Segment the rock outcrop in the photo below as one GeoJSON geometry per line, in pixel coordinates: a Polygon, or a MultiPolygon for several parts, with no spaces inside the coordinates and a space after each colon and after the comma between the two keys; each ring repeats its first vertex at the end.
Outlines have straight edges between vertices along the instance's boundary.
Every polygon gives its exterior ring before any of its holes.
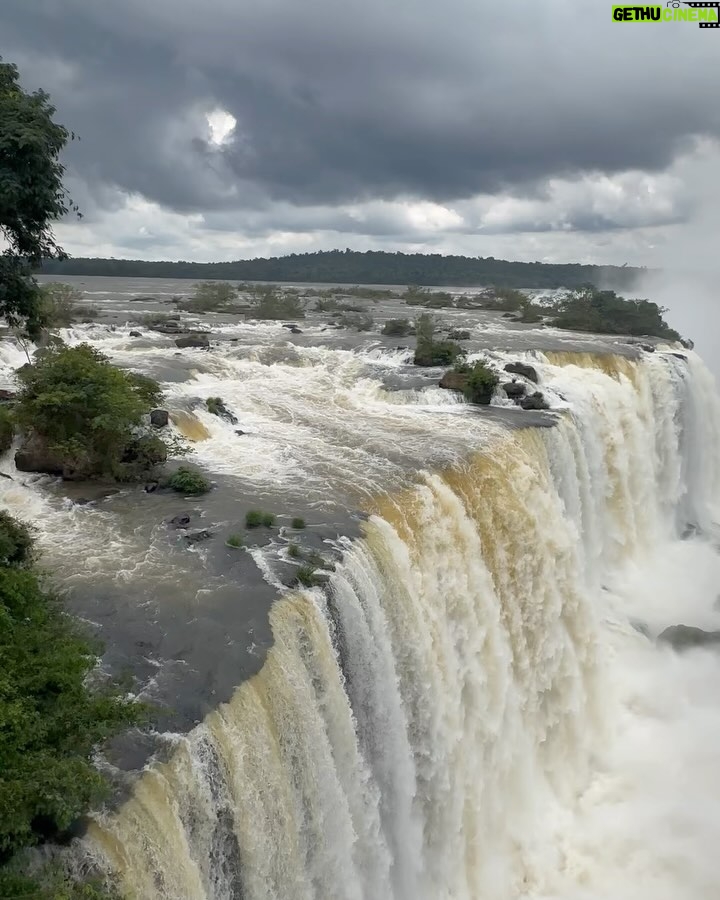
{"type": "Polygon", "coordinates": [[[444,374],[440,380],[439,385],[441,388],[460,392],[464,392],[468,382],[468,376],[464,373],[459,373],[453,370],[449,370],[444,374]]]}
{"type": "Polygon", "coordinates": [[[526,393],[526,386],[521,382],[514,381],[502,384],[502,388],[508,397],[508,398],[515,399],[523,397],[526,393]]]}
{"type": "Polygon", "coordinates": [[[161,428],[166,427],[169,423],[169,414],[167,410],[161,409],[156,409],[151,411],[150,416],[150,424],[156,428],[161,428]]]}
{"type": "Polygon", "coordinates": [[[504,366],[504,370],[509,373],[520,375],[526,378],[536,384],[539,382],[539,377],[534,367],[521,362],[516,362],[512,363],[509,363],[504,366]]]}
{"type": "Polygon", "coordinates": [[[681,651],[693,648],[716,645],[720,647],[720,631],[706,631],[697,627],[682,625],[677,625],[666,628],[659,636],[658,641],[669,644],[676,650],[681,651]]]}
{"type": "Polygon", "coordinates": [[[188,348],[194,348],[209,349],[209,339],[206,333],[191,333],[178,338],[175,340],[175,344],[179,349],[188,348]]]}
{"type": "Polygon", "coordinates": [[[546,410],[550,408],[544,396],[541,392],[534,392],[534,393],[519,400],[519,405],[525,410],[546,410]]]}

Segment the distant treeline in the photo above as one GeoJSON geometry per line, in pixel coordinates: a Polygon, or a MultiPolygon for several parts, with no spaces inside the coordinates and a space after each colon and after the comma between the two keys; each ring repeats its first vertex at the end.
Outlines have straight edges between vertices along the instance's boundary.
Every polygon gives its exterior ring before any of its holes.
{"type": "Polygon", "coordinates": [[[544,289],[575,288],[588,284],[619,290],[632,288],[645,269],[627,267],[513,262],[492,258],[476,258],[435,254],[411,254],[376,251],[361,252],[333,250],[277,257],[214,263],[204,263],[91,258],[76,258],[46,261],[41,274],[91,276],[181,278],[202,280],[217,279],[235,281],[308,282],[437,286],[441,285],[465,287],[494,285],[499,287],[544,289]]]}

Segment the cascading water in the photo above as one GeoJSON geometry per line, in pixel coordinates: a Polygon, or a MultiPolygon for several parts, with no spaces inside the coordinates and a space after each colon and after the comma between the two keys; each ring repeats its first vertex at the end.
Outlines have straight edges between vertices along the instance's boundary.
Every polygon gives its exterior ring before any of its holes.
{"type": "MultiPolygon", "coordinates": [[[[695,696],[703,678],[716,678],[720,670],[708,654],[687,663],[666,652],[633,627],[641,618],[652,633],[678,621],[681,608],[658,597],[685,566],[695,567],[694,611],[707,626],[719,618],[708,595],[720,585],[720,566],[709,540],[720,502],[720,416],[711,378],[691,353],[687,362],[659,352],[640,361],[575,354],[538,356],[545,390],[566,406],[555,428],[512,431],[483,449],[469,445],[465,460],[441,471],[423,473],[413,486],[374,499],[363,538],[349,545],[326,590],[294,592],[275,604],[270,615],[275,642],[261,671],[179,743],[169,762],[148,769],[120,811],[96,818],[84,842],[86,852],[117,873],[129,898],[148,900],[506,900],[516,897],[710,899],[720,890],[699,848],[718,836],[720,809],[716,794],[704,820],[678,814],[672,784],[654,819],[646,811],[663,767],[642,766],[627,748],[647,744],[648,734],[673,735],[671,715],[658,714],[668,730],[646,721],[651,675],[667,664],[675,674],[675,692],[695,696]],[[678,538],[689,523],[706,535],[684,543],[678,538]]],[[[704,726],[720,736],[720,704],[708,699],[704,726]]]]}

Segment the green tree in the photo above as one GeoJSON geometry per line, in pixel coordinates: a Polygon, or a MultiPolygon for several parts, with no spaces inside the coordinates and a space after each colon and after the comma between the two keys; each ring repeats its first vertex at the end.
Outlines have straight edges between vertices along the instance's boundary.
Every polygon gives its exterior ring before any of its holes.
{"type": "Polygon", "coordinates": [[[216,281],[206,281],[197,284],[192,298],[181,304],[183,308],[191,312],[201,313],[214,312],[221,312],[231,309],[238,296],[238,289],[228,282],[216,281]]]}
{"type": "Polygon", "coordinates": [[[55,110],[44,91],[29,94],[21,88],[17,67],[0,59],[0,233],[8,246],[0,257],[0,313],[12,327],[21,327],[33,338],[37,336],[42,326],[38,300],[40,292],[31,272],[45,260],[60,259],[64,256],[53,235],[52,224],[70,211],[78,212],[63,187],[64,167],[58,158],[71,135],[67,130],[53,121],[55,110]]]}
{"type": "Polygon", "coordinates": [[[490,403],[494,390],[499,381],[498,375],[485,362],[478,360],[474,364],[465,367],[467,375],[467,380],[464,392],[466,399],[472,403],[486,405],[490,403]]]}
{"type": "Polygon", "coordinates": [[[435,341],[435,326],[433,317],[426,313],[422,313],[417,319],[415,324],[416,332],[416,349],[413,363],[418,366],[437,366],[451,364],[465,352],[457,343],[449,340],[435,341]]]}
{"type": "Polygon", "coordinates": [[[75,477],[108,477],[126,481],[144,477],[145,473],[166,459],[168,447],[157,435],[143,432],[142,419],[159,402],[162,395],[158,385],[147,377],[125,372],[113,366],[105,356],[86,344],[71,348],[62,345],[44,350],[35,364],[23,366],[17,373],[21,386],[16,411],[17,421],[29,444],[39,446],[57,462],[56,469],[73,471],[75,477]]]}
{"type": "Polygon", "coordinates": [[[83,310],[78,306],[81,294],[70,285],[60,282],[52,282],[40,286],[39,307],[39,318],[45,328],[55,328],[70,327],[83,310]]]}
{"type": "Polygon", "coordinates": [[[678,332],[668,326],[663,317],[667,310],[648,300],[641,299],[629,300],[619,296],[613,291],[602,291],[589,285],[581,289],[566,294],[552,304],[553,319],[552,324],[556,327],[566,329],[599,333],[622,334],[638,336],[646,335],[659,337],[674,341],[681,340],[678,332]]]}

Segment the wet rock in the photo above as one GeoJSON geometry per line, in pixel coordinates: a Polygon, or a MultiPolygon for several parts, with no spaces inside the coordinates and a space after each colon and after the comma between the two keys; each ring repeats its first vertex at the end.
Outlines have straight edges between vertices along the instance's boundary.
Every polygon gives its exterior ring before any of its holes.
{"type": "Polygon", "coordinates": [[[238,436],[243,436],[247,434],[248,433],[240,429],[236,429],[234,433],[238,436]]]}
{"type": "Polygon", "coordinates": [[[83,506],[90,504],[92,502],[91,499],[84,497],[80,497],[73,501],[74,505],[83,506]]]}
{"type": "Polygon", "coordinates": [[[640,348],[645,352],[654,353],[656,348],[653,345],[645,343],[641,343],[643,344],[640,344],[640,348]]]}
{"type": "Polygon", "coordinates": [[[678,651],[705,646],[720,645],[720,631],[708,631],[692,626],[677,625],[666,628],[658,637],[658,641],[669,644],[678,651]]]}
{"type": "Polygon", "coordinates": [[[144,491],[149,494],[157,491],[159,487],[159,483],[155,481],[156,482],[151,482],[147,483],[144,487],[144,491]]]}
{"type": "Polygon", "coordinates": [[[150,326],[149,325],[150,330],[163,334],[170,335],[185,335],[188,330],[178,322],[169,322],[150,326]]]}
{"type": "Polygon", "coordinates": [[[531,395],[523,398],[519,400],[519,405],[525,410],[546,410],[550,408],[542,393],[536,392],[531,395]]]}
{"type": "Polygon", "coordinates": [[[197,531],[192,532],[185,535],[185,540],[188,545],[193,546],[213,537],[213,532],[207,529],[202,529],[197,531]]]}
{"type": "Polygon", "coordinates": [[[448,339],[458,341],[465,341],[471,339],[471,332],[467,330],[453,329],[448,332],[448,339]]]}
{"type": "Polygon", "coordinates": [[[514,313],[510,312],[506,312],[502,314],[502,318],[511,319],[516,319],[517,315],[514,313]]]}
{"type": "Polygon", "coordinates": [[[155,298],[150,296],[137,296],[139,297],[130,298],[130,302],[154,302],[155,298]]]}
{"type": "Polygon", "coordinates": [[[9,480],[14,480],[11,475],[1,472],[0,473],[0,477],[9,480]]]}
{"type": "Polygon", "coordinates": [[[129,336],[132,337],[142,337],[142,333],[138,331],[134,330],[129,332],[129,336]]]}
{"type": "Polygon", "coordinates": [[[686,349],[693,350],[695,345],[694,346],[694,342],[690,339],[681,339],[680,342],[686,349]]]}
{"type": "Polygon", "coordinates": [[[537,373],[534,367],[521,362],[514,362],[505,365],[504,370],[512,374],[518,374],[537,384],[539,380],[537,373]]]}
{"type": "Polygon", "coordinates": [[[189,514],[180,514],[171,519],[168,523],[168,525],[177,529],[183,529],[187,528],[190,524],[191,518],[189,514]]]}
{"type": "Polygon", "coordinates": [[[502,388],[508,397],[514,399],[519,398],[524,396],[526,392],[526,388],[524,384],[520,382],[513,381],[511,382],[502,384],[502,388]]]}
{"type": "Polygon", "coordinates": [[[169,414],[167,410],[161,409],[156,409],[151,411],[150,418],[151,425],[156,428],[161,428],[166,427],[169,423],[169,414]]]}
{"type": "Polygon", "coordinates": [[[39,439],[32,437],[25,440],[15,455],[15,465],[18,470],[24,472],[34,472],[59,476],[65,476],[63,462],[58,455],[50,451],[39,439]]]}
{"type": "Polygon", "coordinates": [[[685,355],[678,353],[673,352],[670,355],[683,361],[687,362],[687,358],[685,355]]]}
{"type": "Polygon", "coordinates": [[[209,340],[207,334],[203,333],[192,333],[176,339],[174,344],[179,348],[196,348],[209,349],[209,340]]]}
{"type": "Polygon", "coordinates": [[[459,373],[449,369],[440,379],[439,386],[444,389],[462,392],[466,389],[468,377],[467,374],[459,373]]]}
{"type": "Polygon", "coordinates": [[[206,405],[207,409],[210,413],[219,417],[234,425],[238,424],[238,419],[227,407],[221,397],[211,397],[206,400],[206,405]]]}

